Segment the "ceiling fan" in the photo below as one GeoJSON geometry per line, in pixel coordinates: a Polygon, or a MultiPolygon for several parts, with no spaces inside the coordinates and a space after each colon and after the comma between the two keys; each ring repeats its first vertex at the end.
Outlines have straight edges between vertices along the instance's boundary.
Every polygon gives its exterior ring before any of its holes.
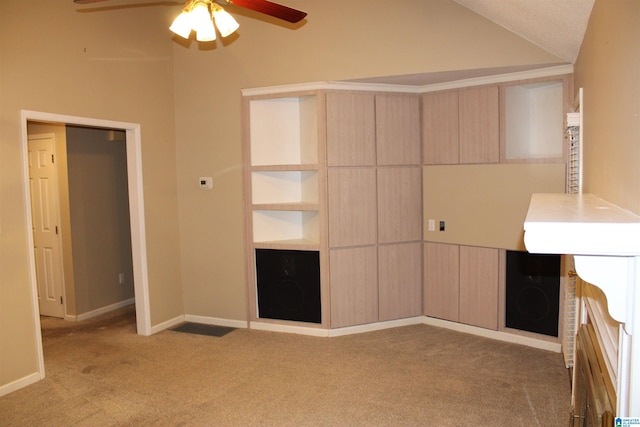
{"type": "MultiPolygon", "coordinates": [[[[308,13],[265,0],[187,0],[181,13],[174,21],[170,29],[178,35],[184,38],[188,38],[192,30],[196,32],[198,41],[210,41],[215,40],[215,29],[213,25],[214,20],[223,38],[235,31],[240,26],[232,16],[225,11],[220,4],[229,4],[255,11],[292,23],[297,23],[306,17],[308,13]]],[[[77,4],[90,4],[109,0],[72,0],[77,4]]]]}

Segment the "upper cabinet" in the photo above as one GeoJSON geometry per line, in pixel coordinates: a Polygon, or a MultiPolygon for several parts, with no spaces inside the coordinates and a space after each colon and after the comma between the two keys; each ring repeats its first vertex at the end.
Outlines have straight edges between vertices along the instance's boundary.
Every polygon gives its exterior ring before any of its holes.
{"type": "Polygon", "coordinates": [[[420,98],[416,96],[400,94],[378,94],[375,98],[377,165],[420,165],[421,140],[420,135],[420,98]]]}
{"type": "Polygon", "coordinates": [[[500,120],[499,97],[499,86],[480,86],[440,92],[424,93],[423,98],[423,160],[425,164],[453,164],[498,163],[500,158],[499,141],[500,120]]]}
{"type": "Polygon", "coordinates": [[[459,93],[459,138],[460,164],[499,163],[499,88],[495,86],[481,86],[461,89],[459,93]]]}
{"type": "Polygon", "coordinates": [[[338,92],[328,92],[326,96],[326,107],[327,115],[326,119],[327,139],[327,166],[374,166],[376,162],[375,117],[374,95],[370,93],[338,92]]]}
{"type": "Polygon", "coordinates": [[[422,95],[422,121],[423,165],[554,162],[564,162],[566,157],[564,138],[564,118],[571,108],[572,79],[569,75],[512,81],[493,85],[475,86],[436,92],[427,92],[422,95]]]}

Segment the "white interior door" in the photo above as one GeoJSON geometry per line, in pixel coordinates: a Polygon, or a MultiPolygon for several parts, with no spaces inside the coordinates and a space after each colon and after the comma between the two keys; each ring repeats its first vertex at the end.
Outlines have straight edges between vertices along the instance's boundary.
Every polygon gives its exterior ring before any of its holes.
{"type": "Polygon", "coordinates": [[[59,208],[57,171],[55,165],[55,134],[43,134],[41,135],[30,135],[28,141],[28,157],[30,184],[31,206],[33,222],[34,253],[35,259],[39,306],[41,315],[65,318],[64,292],[59,221],[59,208]]]}

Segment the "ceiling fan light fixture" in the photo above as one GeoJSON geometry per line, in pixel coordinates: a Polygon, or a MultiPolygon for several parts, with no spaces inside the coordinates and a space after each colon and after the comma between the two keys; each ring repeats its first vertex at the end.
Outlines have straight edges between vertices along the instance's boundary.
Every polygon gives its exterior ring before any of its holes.
{"type": "Polygon", "coordinates": [[[183,38],[188,39],[190,34],[192,30],[190,11],[184,9],[181,14],[176,17],[169,29],[174,33],[179,36],[183,38]]]}
{"type": "Polygon", "coordinates": [[[211,4],[212,10],[212,15],[215,21],[215,25],[216,25],[222,37],[226,37],[236,31],[239,27],[238,22],[234,19],[232,15],[227,12],[220,6],[214,3],[211,4]]]}
{"type": "Polygon", "coordinates": [[[216,39],[216,33],[207,2],[197,2],[190,13],[192,20],[192,27],[196,32],[196,41],[212,41],[216,39]]]}

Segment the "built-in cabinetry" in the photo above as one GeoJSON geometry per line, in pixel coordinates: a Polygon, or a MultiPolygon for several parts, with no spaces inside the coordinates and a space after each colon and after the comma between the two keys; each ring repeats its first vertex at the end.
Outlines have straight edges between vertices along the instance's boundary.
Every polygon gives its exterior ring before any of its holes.
{"type": "Polygon", "coordinates": [[[424,268],[424,315],[494,330],[498,330],[499,282],[500,262],[499,249],[450,244],[426,242],[424,246],[425,261],[424,268]]]}
{"type": "Polygon", "coordinates": [[[420,101],[417,96],[401,94],[381,94],[342,92],[328,92],[327,97],[327,150],[329,246],[330,260],[331,326],[335,328],[421,315],[422,265],[422,200],[420,156],[420,101]]]}
{"type": "Polygon", "coordinates": [[[427,93],[423,95],[423,118],[424,128],[423,139],[425,164],[458,164],[481,163],[499,163],[499,114],[499,87],[495,85],[457,89],[441,92],[427,93]]]}
{"type": "MultiPolygon", "coordinates": [[[[547,102],[563,106],[568,78],[563,76],[550,83],[530,81],[486,84],[459,88],[394,91],[354,90],[321,83],[318,88],[289,90],[282,88],[254,92],[243,97],[246,228],[250,322],[289,324],[292,320],[260,317],[256,279],[256,250],[317,251],[320,275],[321,320],[311,325],[301,321],[299,326],[333,329],[422,316],[432,317],[500,331],[500,287],[505,247],[429,238],[424,215],[426,187],[437,184],[423,181],[429,168],[493,165],[514,162],[563,161],[562,132],[559,140],[538,148],[545,135],[514,137],[518,128],[529,134],[543,126],[547,102]],[[527,116],[540,115],[526,126],[521,124],[527,116]]],[[[288,284],[295,283],[295,253],[288,253],[276,262],[286,264],[279,273],[288,284]]],[[[499,189],[500,184],[486,186],[488,194],[499,189]]],[[[283,305],[296,299],[283,296],[283,305]]]]}
{"type": "MultiPolygon", "coordinates": [[[[317,91],[245,98],[246,136],[245,143],[248,245],[251,320],[274,321],[260,318],[256,292],[255,250],[262,249],[319,251],[322,301],[322,327],[336,328],[421,315],[422,272],[422,192],[420,121],[420,100],[418,95],[339,91],[317,91]]],[[[297,279],[284,271],[283,281],[291,282],[297,279]]],[[[291,301],[294,296],[282,298],[291,301]]]]}

